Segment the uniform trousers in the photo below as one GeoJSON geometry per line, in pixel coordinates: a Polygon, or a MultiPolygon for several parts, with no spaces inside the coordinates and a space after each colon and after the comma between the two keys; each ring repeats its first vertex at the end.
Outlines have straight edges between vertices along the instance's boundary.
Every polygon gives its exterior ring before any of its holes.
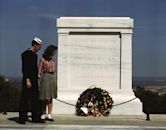
{"type": "Polygon", "coordinates": [[[40,119],[40,115],[41,111],[40,109],[41,105],[39,99],[38,83],[38,80],[36,79],[31,80],[32,87],[31,88],[27,88],[26,83],[26,79],[23,78],[22,83],[22,90],[20,100],[20,108],[19,115],[20,121],[26,121],[28,117],[28,112],[30,108],[32,115],[31,113],[32,117],[32,121],[38,121],[40,119]]]}

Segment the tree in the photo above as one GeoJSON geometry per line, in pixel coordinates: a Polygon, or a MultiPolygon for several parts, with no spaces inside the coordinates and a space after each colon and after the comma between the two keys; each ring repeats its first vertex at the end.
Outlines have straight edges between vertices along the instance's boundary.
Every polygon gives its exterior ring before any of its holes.
{"type": "Polygon", "coordinates": [[[19,105],[20,91],[18,87],[16,85],[10,81],[6,81],[4,77],[2,76],[0,76],[0,112],[14,111],[18,111],[19,105]]]}

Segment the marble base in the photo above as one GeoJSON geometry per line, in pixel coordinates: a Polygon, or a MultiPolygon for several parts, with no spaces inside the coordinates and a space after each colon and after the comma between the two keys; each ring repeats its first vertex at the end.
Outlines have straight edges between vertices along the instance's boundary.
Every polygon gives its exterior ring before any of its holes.
{"type": "MultiPolygon", "coordinates": [[[[138,98],[129,102],[128,102],[124,104],[118,105],[117,104],[128,101],[129,100],[135,98],[134,93],[131,91],[117,91],[113,92],[110,92],[110,95],[113,99],[115,107],[114,105],[111,110],[110,116],[113,115],[141,115],[143,114],[142,109],[142,104],[138,98]]],[[[54,100],[53,113],[54,114],[75,114],[75,106],[68,105],[60,102],[56,100],[54,100]]],[[[77,100],[79,96],[82,92],[81,93],[75,92],[60,92],[59,95],[58,99],[62,100],[71,104],[76,105],[77,100]]]]}

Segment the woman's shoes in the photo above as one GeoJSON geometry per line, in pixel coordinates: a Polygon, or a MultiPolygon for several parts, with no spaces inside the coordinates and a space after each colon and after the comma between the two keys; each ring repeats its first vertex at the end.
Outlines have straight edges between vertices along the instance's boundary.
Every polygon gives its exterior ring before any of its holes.
{"type": "Polygon", "coordinates": [[[54,121],[54,119],[51,119],[47,118],[48,121],[54,121]]]}
{"type": "Polygon", "coordinates": [[[41,120],[46,120],[45,114],[42,114],[41,116],[41,120]]]}
{"type": "Polygon", "coordinates": [[[41,116],[41,120],[46,120],[47,119],[49,121],[54,121],[54,118],[53,120],[51,114],[49,114],[48,113],[47,118],[45,114],[42,115],[41,116]]]}
{"type": "Polygon", "coordinates": [[[54,121],[54,118],[53,120],[51,114],[48,114],[47,119],[49,121],[54,121]]]}

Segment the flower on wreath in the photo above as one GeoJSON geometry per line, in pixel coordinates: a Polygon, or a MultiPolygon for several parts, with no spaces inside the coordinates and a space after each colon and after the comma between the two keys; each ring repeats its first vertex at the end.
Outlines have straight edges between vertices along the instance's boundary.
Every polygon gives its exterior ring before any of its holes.
{"type": "Polygon", "coordinates": [[[82,93],[78,99],[76,105],[76,114],[79,116],[90,116],[88,115],[97,116],[108,116],[110,114],[110,110],[111,110],[113,104],[113,100],[112,99],[107,91],[100,88],[99,88],[93,87],[95,88],[89,88],[82,93]]]}

